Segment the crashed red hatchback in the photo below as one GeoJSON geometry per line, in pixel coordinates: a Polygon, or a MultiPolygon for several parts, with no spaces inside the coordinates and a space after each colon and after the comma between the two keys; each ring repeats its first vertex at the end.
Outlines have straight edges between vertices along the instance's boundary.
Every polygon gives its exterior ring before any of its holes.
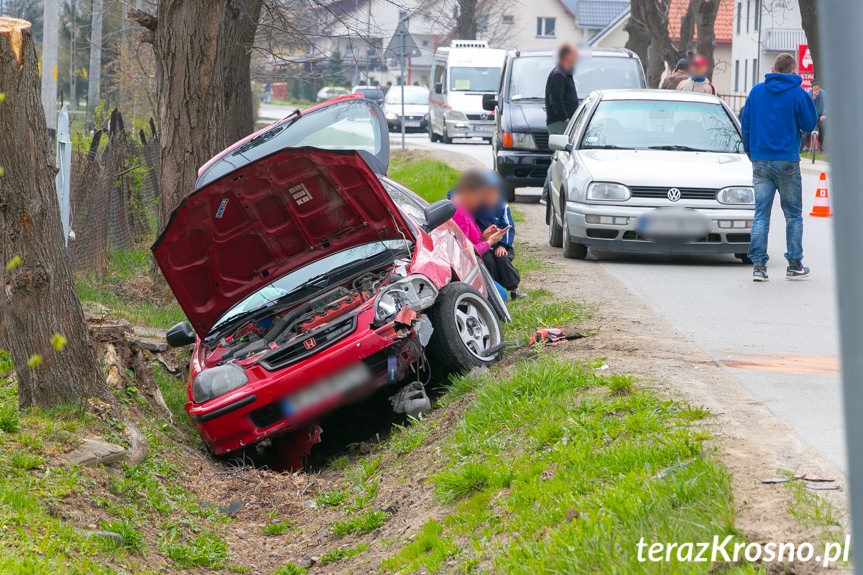
{"type": "Polygon", "coordinates": [[[428,353],[436,367],[456,371],[492,363],[502,347],[501,321],[509,319],[506,307],[470,243],[451,220],[455,208],[447,199],[430,205],[414,193],[384,176],[390,159],[387,123],[379,107],[365,98],[343,97],[293,114],[225,150],[201,169],[195,190],[182,201],[152,248],[156,260],[188,319],[169,330],[167,340],[173,347],[195,343],[187,386],[187,413],[213,455],[225,455],[271,438],[284,444],[291,457],[304,456],[321,435],[315,421],[340,406],[359,400],[381,386],[416,379],[428,353]]]}

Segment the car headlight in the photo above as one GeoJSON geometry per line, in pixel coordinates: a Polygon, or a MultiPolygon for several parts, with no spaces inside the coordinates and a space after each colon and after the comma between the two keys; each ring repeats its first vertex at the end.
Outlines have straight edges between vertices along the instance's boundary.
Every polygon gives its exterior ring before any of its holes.
{"type": "Polygon", "coordinates": [[[195,376],[192,388],[193,403],[200,404],[244,385],[248,382],[248,378],[241,367],[230,364],[215,367],[202,371],[195,376]]]}
{"type": "Polygon", "coordinates": [[[737,186],[722,189],[717,193],[717,202],[724,204],[738,205],[745,204],[754,204],[754,188],[746,186],[737,186]]]}
{"type": "Polygon", "coordinates": [[[375,318],[377,323],[383,323],[391,320],[406,305],[413,311],[418,312],[431,306],[437,298],[438,290],[430,280],[421,274],[413,274],[390,285],[383,289],[378,295],[375,302],[375,318]]]}
{"type": "Polygon", "coordinates": [[[502,133],[502,140],[504,147],[510,148],[533,149],[537,149],[536,141],[533,135],[534,134],[513,132],[514,133],[502,133]]]}
{"type": "Polygon", "coordinates": [[[388,112],[384,115],[386,119],[392,121],[398,120],[398,116],[396,113],[392,112],[388,112]]]}
{"type": "Polygon", "coordinates": [[[603,201],[624,201],[629,199],[631,195],[629,188],[621,184],[604,182],[593,182],[587,187],[586,200],[603,201]]]}
{"type": "Polygon", "coordinates": [[[467,119],[466,115],[462,112],[454,110],[448,110],[445,114],[445,119],[452,121],[466,121],[467,119]]]}

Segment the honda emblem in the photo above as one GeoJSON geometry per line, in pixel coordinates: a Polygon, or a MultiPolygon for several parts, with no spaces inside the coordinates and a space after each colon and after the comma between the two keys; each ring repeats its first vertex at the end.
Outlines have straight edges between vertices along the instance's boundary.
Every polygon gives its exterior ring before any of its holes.
{"type": "Polygon", "coordinates": [[[316,341],[314,337],[311,337],[302,342],[304,346],[308,351],[316,346],[316,341]]]}

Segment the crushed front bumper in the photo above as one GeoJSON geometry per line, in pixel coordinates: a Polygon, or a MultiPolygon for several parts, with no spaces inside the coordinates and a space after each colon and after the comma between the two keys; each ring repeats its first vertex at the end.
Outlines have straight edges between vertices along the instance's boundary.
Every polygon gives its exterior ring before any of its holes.
{"type": "Polygon", "coordinates": [[[707,218],[710,231],[703,237],[694,241],[654,241],[641,235],[638,225],[640,218],[655,208],[651,207],[566,202],[566,218],[571,241],[599,250],[622,252],[700,254],[741,254],[747,252],[751,237],[751,222],[754,217],[754,209],[728,207],[718,208],[691,208],[707,218]],[[586,220],[591,216],[596,217],[614,218],[615,223],[590,223],[586,220]]]}

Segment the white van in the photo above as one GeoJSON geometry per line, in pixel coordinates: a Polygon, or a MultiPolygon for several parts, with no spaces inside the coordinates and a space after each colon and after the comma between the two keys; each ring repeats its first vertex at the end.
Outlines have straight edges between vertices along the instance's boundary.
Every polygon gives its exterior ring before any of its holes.
{"type": "Polygon", "coordinates": [[[490,142],[495,131],[493,114],[483,109],[482,100],[484,94],[497,93],[501,71],[507,51],[488,48],[487,42],[471,40],[453,40],[449,48],[439,48],[435,54],[431,71],[432,87],[430,98],[428,130],[430,140],[451,143],[453,138],[480,137],[490,142]]]}

